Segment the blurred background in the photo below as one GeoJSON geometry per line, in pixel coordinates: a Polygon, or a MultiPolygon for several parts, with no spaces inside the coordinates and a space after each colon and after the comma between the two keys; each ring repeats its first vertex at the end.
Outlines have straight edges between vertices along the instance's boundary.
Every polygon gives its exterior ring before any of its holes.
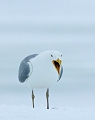
{"type": "MultiPolygon", "coordinates": [[[[81,107],[79,106],[88,107],[95,106],[95,0],[82,0],[78,1],[74,0],[35,0],[37,1],[31,0],[12,0],[6,1],[8,0],[4,0],[0,2],[0,104],[23,105],[31,105],[31,91],[25,84],[21,84],[18,80],[18,70],[21,60],[28,55],[35,53],[39,53],[46,50],[57,50],[63,52],[63,59],[64,73],[61,80],[53,86],[51,87],[50,92],[50,96],[51,106],[59,106],[68,107],[72,106],[81,107]]],[[[40,105],[45,103],[45,90],[35,90],[35,96],[38,96],[36,104],[40,105]]]]}

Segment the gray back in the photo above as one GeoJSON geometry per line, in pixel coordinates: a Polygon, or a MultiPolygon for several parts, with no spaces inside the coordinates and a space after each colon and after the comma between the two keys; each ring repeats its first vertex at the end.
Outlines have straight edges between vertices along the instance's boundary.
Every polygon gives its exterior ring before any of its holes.
{"type": "Polygon", "coordinates": [[[29,63],[28,63],[30,59],[36,58],[35,57],[39,54],[34,54],[30,55],[24,58],[21,63],[19,68],[18,75],[19,80],[22,84],[29,76],[30,70],[29,63]]]}

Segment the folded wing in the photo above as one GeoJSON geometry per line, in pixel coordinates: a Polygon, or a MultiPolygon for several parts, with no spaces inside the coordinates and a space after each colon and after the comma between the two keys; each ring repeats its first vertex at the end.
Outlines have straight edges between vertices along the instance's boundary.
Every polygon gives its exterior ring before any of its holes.
{"type": "Polygon", "coordinates": [[[61,64],[60,75],[59,73],[59,78],[57,82],[61,79],[63,72],[63,66],[61,64]]]}
{"type": "Polygon", "coordinates": [[[23,59],[20,65],[18,75],[19,81],[22,83],[29,77],[32,72],[32,65],[29,60],[34,58],[39,54],[33,54],[31,55],[30,55],[23,59]]]}

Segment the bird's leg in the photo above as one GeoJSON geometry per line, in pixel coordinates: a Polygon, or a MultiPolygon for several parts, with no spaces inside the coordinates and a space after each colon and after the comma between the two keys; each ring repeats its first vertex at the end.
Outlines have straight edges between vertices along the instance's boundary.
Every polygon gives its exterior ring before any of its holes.
{"type": "Polygon", "coordinates": [[[32,99],[33,109],[34,107],[34,99],[35,97],[32,89],[32,99]]]}
{"type": "Polygon", "coordinates": [[[47,89],[46,93],[47,105],[47,109],[49,109],[49,89],[47,89]]]}

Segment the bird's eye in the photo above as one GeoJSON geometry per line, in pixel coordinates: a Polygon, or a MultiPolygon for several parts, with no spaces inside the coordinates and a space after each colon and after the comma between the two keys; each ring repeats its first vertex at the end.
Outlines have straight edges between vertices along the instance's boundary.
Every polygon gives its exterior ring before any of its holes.
{"type": "Polygon", "coordinates": [[[50,56],[53,57],[53,55],[50,56]]]}
{"type": "Polygon", "coordinates": [[[62,58],[62,55],[61,56],[62,58]]]}

